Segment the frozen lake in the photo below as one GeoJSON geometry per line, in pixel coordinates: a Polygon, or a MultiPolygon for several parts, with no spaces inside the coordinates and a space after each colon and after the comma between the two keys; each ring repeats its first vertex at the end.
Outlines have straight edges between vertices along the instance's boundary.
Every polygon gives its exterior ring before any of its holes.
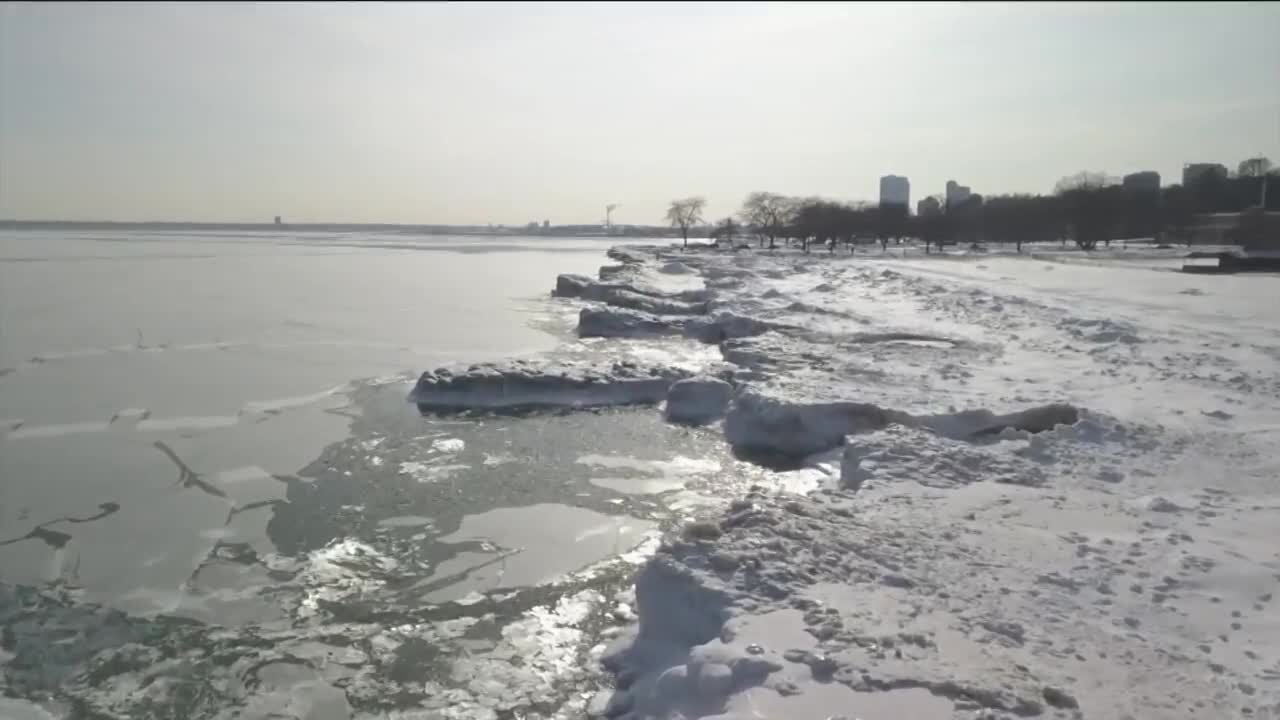
{"type": "Polygon", "coordinates": [[[624,250],[605,260],[605,241],[268,235],[0,235],[0,697],[0,717],[432,719],[567,718],[627,702],[636,716],[662,716],[665,676],[685,689],[684,717],[737,713],[803,718],[850,713],[947,717],[975,709],[1081,709],[1086,717],[1178,717],[1208,697],[1240,716],[1275,705],[1277,558],[1273,545],[1280,329],[1270,308],[1275,278],[1174,273],[1177,251],[1118,248],[1086,254],[1050,248],[925,256],[907,249],[839,254],[624,250]],[[654,407],[577,408],[579,399],[607,397],[654,369],[723,373],[737,384],[724,422],[696,429],[667,423],[654,407]],[[677,293],[710,289],[716,315],[657,314],[632,327],[620,306],[594,302],[597,337],[576,337],[580,299],[548,297],[557,275],[627,261],[626,278],[675,309],[677,293]],[[407,400],[417,371],[461,363],[418,386],[464,388],[452,415],[424,415],[407,400]],[[563,409],[494,415],[457,409],[536,395],[563,409]],[[736,335],[702,343],[681,333],[708,318],[736,335]],[[731,686],[678,680],[710,657],[713,678],[742,677],[731,686]],[[601,663],[609,639],[629,658],[605,676],[601,663]],[[766,470],[737,458],[789,457],[766,470]],[[474,362],[515,356],[531,362],[466,367],[474,362]]]}
{"type": "MultiPolygon", "coordinates": [[[[144,700],[119,694],[149,674],[128,672],[89,684],[80,674],[91,657],[132,640],[163,653],[205,653],[215,646],[208,633],[228,631],[233,654],[246,664],[264,662],[271,680],[250,694],[260,715],[311,702],[340,718],[376,706],[384,692],[413,693],[448,704],[463,701],[447,691],[494,672],[487,659],[493,653],[512,676],[481,696],[524,707],[553,690],[543,668],[507,665],[515,646],[552,644],[544,661],[560,669],[578,652],[575,627],[587,614],[603,612],[598,589],[626,576],[608,565],[641,545],[670,514],[700,501],[693,489],[725,477],[735,466],[713,434],[667,426],[650,410],[514,418],[440,419],[424,418],[405,399],[415,374],[438,365],[535,354],[574,343],[575,306],[548,297],[558,272],[595,274],[609,245],[605,240],[298,234],[7,231],[0,235],[0,623],[10,634],[0,664],[62,636],[80,639],[29,667],[15,660],[6,674],[8,693],[60,705],[62,688],[111,717],[139,712],[144,700]],[[321,680],[281,660],[310,653],[342,660],[321,680]],[[333,699],[328,682],[344,687],[355,709],[333,699]]],[[[171,668],[153,658],[145,663],[168,684],[156,694],[181,717],[217,717],[246,695],[228,687],[193,701],[182,690],[193,678],[230,673],[202,661],[171,668]]],[[[0,705],[0,714],[37,711],[0,705]]],[[[734,473],[744,483],[761,470],[734,473]]]]}

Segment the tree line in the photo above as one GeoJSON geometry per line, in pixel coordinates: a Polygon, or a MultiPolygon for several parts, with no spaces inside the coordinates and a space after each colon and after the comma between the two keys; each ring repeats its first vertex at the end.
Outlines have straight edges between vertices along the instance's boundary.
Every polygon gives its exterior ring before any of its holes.
{"type": "Polygon", "coordinates": [[[1209,213],[1237,213],[1261,207],[1265,197],[1266,210],[1280,210],[1280,177],[1267,158],[1251,158],[1239,164],[1236,174],[1202,172],[1188,184],[1149,188],[1112,183],[1104,173],[1082,172],[1060,179],[1052,194],[971,195],[963,201],[949,204],[943,196],[933,196],[934,210],[912,215],[905,205],[841,202],[815,197],[793,197],[771,192],[750,192],[737,214],[706,228],[705,199],[697,196],[672,201],[667,214],[667,223],[681,231],[686,248],[690,232],[705,230],[713,239],[732,243],[754,239],[760,247],[776,248],[779,243],[801,246],[807,253],[815,244],[834,252],[837,247],[876,242],[884,248],[912,237],[924,243],[926,252],[951,244],[991,242],[1015,245],[1020,252],[1023,243],[1057,241],[1089,250],[1120,238],[1152,238],[1190,242],[1197,215],[1209,213]],[[1269,177],[1272,188],[1264,190],[1269,177]]]}

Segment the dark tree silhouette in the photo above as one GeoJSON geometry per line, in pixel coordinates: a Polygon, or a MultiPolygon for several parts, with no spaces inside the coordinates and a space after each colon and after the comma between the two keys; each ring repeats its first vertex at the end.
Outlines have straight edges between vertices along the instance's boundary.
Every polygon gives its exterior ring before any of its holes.
{"type": "Polygon", "coordinates": [[[734,240],[741,232],[741,227],[731,216],[720,221],[712,231],[712,237],[718,242],[722,240],[726,240],[732,249],[734,240]]]}
{"type": "Polygon", "coordinates": [[[1056,184],[1056,192],[1062,200],[1064,210],[1077,246],[1084,250],[1094,250],[1099,242],[1110,242],[1113,235],[1117,212],[1123,199],[1117,186],[1108,186],[1104,174],[1085,171],[1062,179],[1056,184]]]}
{"type": "Polygon", "coordinates": [[[689,230],[704,221],[702,215],[706,202],[705,198],[697,196],[672,201],[666,214],[666,219],[672,227],[677,228],[681,231],[683,239],[683,247],[687,250],[689,230]]]}
{"type": "Polygon", "coordinates": [[[1193,198],[1188,190],[1181,185],[1173,185],[1163,190],[1161,204],[1161,226],[1163,230],[1169,231],[1175,236],[1190,245],[1192,238],[1189,231],[1194,222],[1195,211],[1193,198]]]}
{"type": "Polygon", "coordinates": [[[747,197],[739,214],[744,223],[750,226],[761,237],[761,247],[765,238],[769,240],[769,249],[776,248],[776,239],[782,234],[790,220],[795,204],[790,198],[772,192],[753,192],[747,197]]]}
{"type": "Polygon", "coordinates": [[[883,250],[887,251],[888,242],[890,238],[901,238],[907,233],[908,210],[905,205],[894,204],[882,205],[876,207],[876,234],[880,241],[883,250]]]}
{"type": "Polygon", "coordinates": [[[1261,177],[1267,175],[1272,169],[1272,163],[1267,157],[1256,157],[1244,160],[1239,163],[1238,172],[1238,177],[1261,177]]]}

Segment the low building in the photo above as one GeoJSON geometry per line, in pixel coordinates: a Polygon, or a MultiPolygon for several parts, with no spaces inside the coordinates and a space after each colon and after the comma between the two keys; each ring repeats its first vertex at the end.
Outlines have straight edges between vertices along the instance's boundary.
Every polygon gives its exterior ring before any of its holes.
{"type": "Polygon", "coordinates": [[[1143,192],[1158,193],[1161,188],[1161,179],[1159,173],[1154,171],[1140,171],[1123,176],[1122,186],[1126,191],[1135,192],[1143,192]]]}
{"type": "Polygon", "coordinates": [[[923,217],[933,216],[941,213],[942,209],[941,204],[937,198],[933,196],[928,196],[917,203],[917,215],[923,217]]]}
{"type": "Polygon", "coordinates": [[[880,178],[880,206],[895,205],[909,208],[910,186],[908,178],[894,175],[888,175],[880,178]]]}
{"type": "Polygon", "coordinates": [[[1226,179],[1228,175],[1227,167],[1219,163],[1190,163],[1184,165],[1182,173],[1182,182],[1183,186],[1188,186],[1201,179],[1208,176],[1216,176],[1222,179],[1226,179]]]}
{"type": "Polygon", "coordinates": [[[1196,216],[1194,222],[1184,235],[1173,239],[1192,245],[1239,245],[1242,249],[1255,252],[1280,252],[1280,211],[1263,212],[1259,207],[1242,212],[1202,214],[1196,216]]]}

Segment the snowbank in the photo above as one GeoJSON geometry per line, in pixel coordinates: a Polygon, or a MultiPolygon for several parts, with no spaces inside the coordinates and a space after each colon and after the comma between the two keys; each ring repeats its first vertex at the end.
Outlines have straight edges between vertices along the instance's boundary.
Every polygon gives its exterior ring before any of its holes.
{"type": "MultiPolygon", "coordinates": [[[[654,719],[884,717],[937,718],[1105,718],[1266,717],[1280,712],[1279,626],[1267,619],[1280,585],[1272,537],[1280,411],[1274,405],[1280,330],[1275,320],[1250,316],[1227,336],[1222,312],[1206,312],[1184,285],[1209,280],[1097,265],[1074,269],[1045,259],[949,256],[909,261],[868,255],[816,257],[785,249],[758,254],[632,248],[609,251],[619,265],[600,275],[610,283],[562,275],[555,294],[604,304],[580,312],[581,337],[639,338],[633,347],[694,341],[716,345],[729,370],[716,377],[656,369],[603,372],[600,380],[515,381],[516,395],[635,398],[664,404],[670,422],[715,424],[740,458],[826,477],[824,488],[806,497],[754,492],[677,527],[634,578],[636,624],[594,651],[614,678],[587,706],[589,715],[654,719]],[[692,274],[693,269],[711,291],[692,296],[654,289],[643,279],[692,274]]],[[[1231,312],[1246,313],[1266,302],[1232,297],[1231,312]]],[[[500,380],[478,381],[482,393],[508,398],[500,380]]]]}
{"type": "Polygon", "coordinates": [[[941,574],[921,574],[922,562],[955,554],[954,539],[939,537],[918,526],[897,527],[861,518],[853,494],[833,490],[813,499],[767,497],[756,493],[735,502],[720,521],[689,524],[680,535],[669,537],[636,577],[635,593],[639,623],[635,634],[622,637],[601,658],[620,680],[606,707],[627,708],[638,717],[709,717],[746,709],[753,688],[766,690],[780,708],[774,718],[826,717],[837,708],[857,708],[872,693],[918,690],[923,692],[896,696],[897,717],[948,719],[956,707],[1009,713],[1016,716],[1072,717],[1076,699],[1056,686],[1060,678],[1009,665],[961,662],[939,648],[942,640],[927,614],[912,616],[908,608],[914,601],[931,610],[947,608],[948,587],[941,574]],[[824,714],[804,714],[806,695],[829,695],[832,682],[843,689],[824,714]]]}

